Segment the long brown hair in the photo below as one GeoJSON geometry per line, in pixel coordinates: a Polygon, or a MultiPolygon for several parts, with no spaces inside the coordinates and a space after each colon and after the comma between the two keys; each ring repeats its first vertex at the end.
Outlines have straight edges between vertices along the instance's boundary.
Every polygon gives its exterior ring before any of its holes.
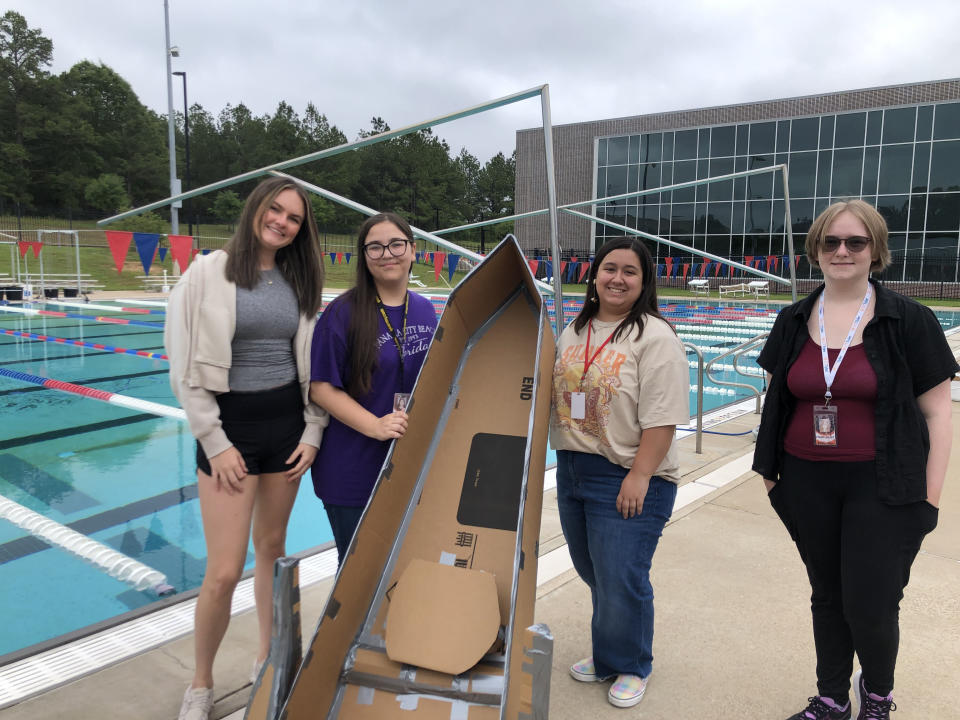
{"type": "Polygon", "coordinates": [[[335,302],[348,302],[350,306],[350,320],[348,332],[349,374],[346,390],[351,397],[358,400],[370,392],[373,373],[378,362],[377,338],[379,331],[377,300],[378,293],[374,278],[369,268],[364,248],[366,238],[372,228],[382,223],[390,223],[396,226],[410,243],[414,243],[414,237],[409,224],[404,218],[392,212],[381,212],[367,219],[359,228],[356,253],[357,267],[354,287],[339,297],[335,302]]]}
{"type": "Polygon", "coordinates": [[[609,240],[599,249],[589,270],[587,291],[583,307],[573,322],[574,328],[578,334],[599,311],[599,301],[596,285],[598,270],[607,255],[614,250],[629,249],[636,254],[640,262],[642,288],[639,296],[633,305],[629,313],[617,327],[611,338],[616,343],[624,332],[628,332],[632,327],[636,326],[638,338],[642,336],[643,328],[643,315],[649,315],[664,320],[659,312],[656,285],[656,276],[652,256],[644,243],[636,237],[624,236],[609,240]]]}
{"type": "Polygon", "coordinates": [[[225,271],[226,278],[240,287],[253,290],[259,280],[259,225],[263,215],[281,192],[290,189],[297,193],[304,205],[304,218],[293,242],[276,252],[276,265],[296,295],[300,313],[306,315],[317,314],[321,308],[324,272],[317,230],[309,198],[304,188],[290,178],[271,177],[258,184],[248,196],[235,232],[224,248],[228,255],[225,271]]]}

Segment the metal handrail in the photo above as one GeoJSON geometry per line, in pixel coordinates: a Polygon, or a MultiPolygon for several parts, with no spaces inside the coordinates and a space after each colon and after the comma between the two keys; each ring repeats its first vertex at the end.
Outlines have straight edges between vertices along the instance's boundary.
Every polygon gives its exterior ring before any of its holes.
{"type": "Polygon", "coordinates": [[[702,449],[703,419],[703,394],[704,360],[703,355],[699,348],[691,343],[685,342],[683,344],[686,350],[695,353],[698,359],[697,390],[697,406],[696,453],[701,455],[702,449]]]}
{"type": "Polygon", "coordinates": [[[734,371],[741,375],[749,376],[749,374],[740,369],[737,364],[739,357],[748,350],[765,341],[770,333],[766,332],[758,335],[711,359],[706,365],[705,372],[707,376],[714,385],[745,388],[756,395],[756,413],[760,414],[762,393],[751,384],[725,380],[719,380],[712,375],[711,369],[714,364],[720,360],[732,355],[734,371]]]}

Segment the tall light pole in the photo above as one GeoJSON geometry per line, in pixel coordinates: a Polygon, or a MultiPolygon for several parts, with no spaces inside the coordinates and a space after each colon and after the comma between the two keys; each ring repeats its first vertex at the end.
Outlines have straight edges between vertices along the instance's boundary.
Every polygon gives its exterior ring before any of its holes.
{"type": "MultiPolygon", "coordinates": [[[[179,184],[176,174],[176,158],[172,92],[171,57],[179,57],[179,48],[170,45],[169,10],[169,0],[164,0],[165,42],[166,73],[168,104],[168,132],[170,192],[172,197],[180,193],[179,184]]],[[[172,234],[179,234],[178,212],[177,205],[171,204],[170,208],[171,226],[172,234]]]]}
{"type": "MultiPolygon", "coordinates": [[[[190,153],[189,130],[187,91],[187,75],[186,71],[175,71],[171,74],[182,77],[183,83],[184,124],[185,146],[185,175],[183,185],[183,191],[189,190],[190,182],[190,153]]],[[[193,232],[191,212],[187,211],[188,225],[188,233],[192,236],[193,232]]]]}

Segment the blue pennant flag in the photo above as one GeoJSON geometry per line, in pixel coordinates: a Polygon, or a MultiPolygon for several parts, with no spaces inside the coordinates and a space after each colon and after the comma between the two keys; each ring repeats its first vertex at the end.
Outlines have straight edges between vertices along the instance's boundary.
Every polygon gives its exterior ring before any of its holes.
{"type": "Polygon", "coordinates": [[[152,233],[134,233],[133,237],[145,274],[148,275],[159,244],[160,235],[152,233]]]}

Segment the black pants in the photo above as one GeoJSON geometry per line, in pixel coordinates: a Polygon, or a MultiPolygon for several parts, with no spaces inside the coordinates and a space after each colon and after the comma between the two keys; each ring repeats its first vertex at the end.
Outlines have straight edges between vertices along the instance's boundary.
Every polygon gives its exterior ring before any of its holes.
{"type": "Polygon", "coordinates": [[[812,587],[811,601],[819,694],[845,703],[849,693],[854,651],[858,655],[868,691],[884,696],[892,691],[899,640],[899,604],[923,537],[936,527],[938,510],[925,501],[901,506],[887,505],[878,499],[874,462],[810,462],[786,454],[781,479],[770,492],[771,503],[797,545],[812,587]]]}

